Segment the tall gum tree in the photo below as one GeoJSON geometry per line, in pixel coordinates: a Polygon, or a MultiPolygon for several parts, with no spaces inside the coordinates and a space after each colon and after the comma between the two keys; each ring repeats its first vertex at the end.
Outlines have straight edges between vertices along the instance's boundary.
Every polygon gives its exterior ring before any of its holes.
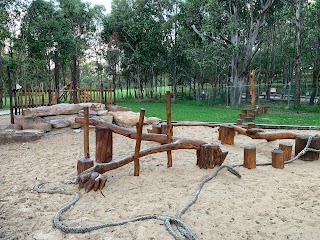
{"type": "Polygon", "coordinates": [[[228,81],[230,97],[230,102],[232,105],[236,104],[240,104],[242,91],[243,87],[247,80],[252,60],[260,45],[259,34],[262,28],[266,23],[268,12],[274,4],[274,0],[257,1],[251,0],[246,0],[237,1],[233,0],[225,1],[214,0],[206,2],[203,13],[207,19],[207,25],[201,27],[203,29],[197,29],[196,26],[190,26],[203,38],[205,38],[211,41],[220,41],[223,47],[228,50],[230,55],[229,66],[229,81],[228,81]],[[217,14],[217,10],[221,11],[217,14]]]}

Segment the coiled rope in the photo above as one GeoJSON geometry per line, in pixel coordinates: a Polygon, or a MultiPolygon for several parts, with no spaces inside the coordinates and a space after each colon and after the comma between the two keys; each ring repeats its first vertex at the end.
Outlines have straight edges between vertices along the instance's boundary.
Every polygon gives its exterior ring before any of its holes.
{"type": "MultiPolygon", "coordinates": [[[[186,212],[197,200],[199,196],[204,185],[211,180],[216,177],[223,168],[227,168],[227,170],[239,178],[242,176],[233,168],[243,166],[243,164],[235,164],[233,165],[223,165],[217,168],[217,170],[210,176],[201,181],[197,188],[195,193],[193,197],[187,205],[178,213],[176,217],[172,217],[165,215],[158,215],[156,214],[139,216],[131,219],[115,222],[110,222],[96,225],[86,226],[82,226],[70,227],[63,224],[60,220],[61,215],[69,209],[79,201],[80,196],[78,192],[73,192],[67,191],[63,189],[42,189],[42,186],[48,183],[53,183],[51,182],[39,182],[34,186],[33,190],[39,193],[57,194],[74,195],[74,199],[69,202],[59,209],[57,213],[54,215],[53,220],[55,227],[66,233],[84,233],[103,228],[119,226],[124,225],[131,222],[135,222],[147,220],[159,220],[163,221],[168,231],[173,237],[176,240],[182,239],[173,227],[174,226],[176,227],[180,234],[189,240],[194,240],[195,238],[191,231],[187,226],[181,219],[181,218],[186,212]]],[[[305,147],[298,155],[284,163],[287,164],[291,163],[309,151],[320,152],[320,150],[309,148],[311,141],[316,136],[310,136],[305,147]]],[[[59,183],[70,184],[77,184],[76,180],[66,180],[59,183]]],[[[271,163],[261,163],[256,166],[262,166],[271,165],[271,163]]]]}

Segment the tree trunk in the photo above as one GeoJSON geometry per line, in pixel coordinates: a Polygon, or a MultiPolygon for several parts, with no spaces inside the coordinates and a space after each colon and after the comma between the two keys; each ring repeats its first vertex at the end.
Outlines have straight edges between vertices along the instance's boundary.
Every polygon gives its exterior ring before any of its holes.
{"type": "MultiPolygon", "coordinates": [[[[60,67],[58,51],[55,51],[54,54],[54,60],[55,66],[54,73],[55,85],[55,89],[59,91],[60,75],[60,67]]],[[[59,102],[59,97],[55,98],[57,99],[57,105],[59,102]]]]}
{"type": "Polygon", "coordinates": [[[72,95],[73,99],[73,103],[78,103],[77,98],[77,56],[75,55],[73,55],[72,68],[72,91],[73,89],[72,95]]]}
{"type": "Polygon", "coordinates": [[[301,30],[301,1],[303,0],[296,0],[296,14],[295,18],[296,22],[296,58],[295,77],[295,104],[298,105],[300,104],[300,89],[301,75],[302,55],[302,49],[301,30]]]}
{"type": "Polygon", "coordinates": [[[316,97],[318,93],[319,82],[320,74],[320,34],[320,27],[318,27],[317,35],[317,39],[314,50],[313,70],[313,77],[312,86],[312,90],[310,98],[310,104],[313,105],[316,97]]]}
{"type": "Polygon", "coordinates": [[[0,109],[4,108],[3,107],[3,99],[2,101],[3,95],[3,62],[1,54],[0,57],[0,109]]]}

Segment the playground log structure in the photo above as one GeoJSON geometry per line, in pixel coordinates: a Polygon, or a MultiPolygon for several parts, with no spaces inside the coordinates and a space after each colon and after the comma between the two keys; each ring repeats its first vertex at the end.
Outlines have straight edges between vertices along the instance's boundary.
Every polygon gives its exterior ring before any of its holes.
{"type": "MultiPolygon", "coordinates": [[[[170,99],[170,92],[167,92],[167,125],[166,134],[142,133],[144,114],[144,109],[140,109],[140,119],[136,126],[138,131],[135,131],[106,122],[102,120],[92,119],[76,118],[75,122],[84,124],[105,127],[112,131],[114,133],[136,140],[136,145],[134,154],[125,157],[117,161],[113,161],[98,164],[84,171],[79,174],[77,180],[79,183],[79,188],[84,187],[86,192],[88,192],[94,188],[95,191],[104,187],[107,178],[104,173],[119,168],[132,162],[134,162],[134,175],[138,177],[140,168],[139,158],[152,154],[162,152],[167,152],[167,160],[168,158],[167,168],[172,167],[172,158],[171,151],[181,149],[192,149],[196,150],[197,164],[200,168],[213,168],[222,164],[227,156],[228,152],[223,152],[217,144],[210,144],[201,140],[197,140],[184,138],[177,138],[173,137],[171,118],[171,111],[169,97],[170,99]],[[141,151],[140,150],[141,141],[151,141],[160,143],[161,145],[145,149],[141,151]]],[[[86,138],[84,142],[87,142],[86,138]]]]}
{"type": "MultiPolygon", "coordinates": [[[[196,150],[197,161],[197,165],[201,168],[207,169],[222,165],[228,153],[229,152],[223,152],[217,144],[207,143],[201,140],[173,137],[173,126],[192,126],[219,127],[219,139],[222,144],[234,145],[235,131],[239,134],[245,135],[253,139],[264,139],[268,141],[273,141],[279,139],[296,139],[298,134],[286,131],[278,132],[265,132],[260,129],[254,128],[254,124],[246,126],[227,124],[215,124],[196,122],[191,122],[171,123],[171,99],[170,92],[167,92],[167,100],[166,108],[167,122],[152,126],[154,127],[146,133],[142,133],[145,109],[141,109],[139,121],[136,125],[136,131],[131,130],[99,119],[80,118],[76,118],[76,122],[84,124],[86,130],[88,125],[93,125],[97,127],[97,132],[100,131],[99,128],[109,129],[109,138],[96,138],[98,149],[103,150],[103,153],[97,152],[96,155],[98,156],[102,155],[109,159],[107,162],[101,162],[95,166],[86,168],[82,167],[82,172],[78,176],[79,188],[84,187],[87,193],[92,189],[97,190],[103,188],[107,180],[106,172],[119,168],[134,161],[134,176],[139,176],[140,168],[140,158],[151,154],[162,152],[167,152],[167,168],[172,167],[172,156],[171,151],[181,149],[191,149],[196,150]],[[109,161],[112,157],[112,137],[110,137],[111,133],[115,133],[136,140],[136,146],[133,154],[125,157],[117,161],[109,161]],[[153,147],[140,151],[141,141],[154,141],[162,145],[153,147]]],[[[246,167],[254,168],[255,153],[248,153],[245,158],[252,162],[246,167]]],[[[290,157],[284,157],[286,161],[290,157]]],[[[289,156],[292,151],[288,151],[289,156]]],[[[85,139],[85,143],[89,140],[85,139]]],[[[281,168],[277,164],[274,165],[281,168]]]]}

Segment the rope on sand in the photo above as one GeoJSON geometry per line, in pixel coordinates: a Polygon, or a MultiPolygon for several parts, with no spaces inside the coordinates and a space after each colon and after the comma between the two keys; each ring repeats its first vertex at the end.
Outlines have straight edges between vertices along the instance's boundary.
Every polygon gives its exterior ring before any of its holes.
{"type": "MultiPolygon", "coordinates": [[[[172,217],[165,215],[159,215],[155,214],[139,216],[131,219],[115,222],[110,222],[96,225],[88,226],[82,226],[70,227],[63,224],[60,220],[61,215],[69,209],[79,201],[80,197],[79,192],[73,192],[67,191],[63,189],[42,189],[42,186],[50,182],[39,182],[34,186],[33,190],[39,193],[57,194],[74,195],[74,199],[69,202],[59,209],[55,215],[53,219],[54,225],[59,229],[64,232],[71,233],[84,233],[99,229],[108,227],[112,227],[124,225],[131,222],[135,222],[147,220],[159,220],[163,221],[168,231],[172,236],[176,240],[180,240],[181,236],[177,233],[173,227],[174,226],[176,227],[180,234],[189,240],[194,240],[195,238],[191,231],[187,226],[181,219],[181,218],[192,205],[195,204],[199,196],[204,185],[211,180],[216,177],[223,168],[227,168],[229,172],[230,172],[239,178],[242,176],[233,168],[243,166],[243,164],[236,164],[231,166],[227,165],[222,165],[211,175],[200,182],[193,197],[185,207],[178,213],[176,217],[172,217]]],[[[305,147],[298,155],[291,159],[285,162],[285,164],[291,163],[309,151],[320,152],[320,150],[309,148],[311,141],[316,136],[310,136],[305,147]]],[[[69,180],[61,182],[67,184],[75,184],[78,183],[74,180],[69,180]]],[[[271,163],[261,163],[256,166],[264,166],[271,165],[271,163]]]]}

